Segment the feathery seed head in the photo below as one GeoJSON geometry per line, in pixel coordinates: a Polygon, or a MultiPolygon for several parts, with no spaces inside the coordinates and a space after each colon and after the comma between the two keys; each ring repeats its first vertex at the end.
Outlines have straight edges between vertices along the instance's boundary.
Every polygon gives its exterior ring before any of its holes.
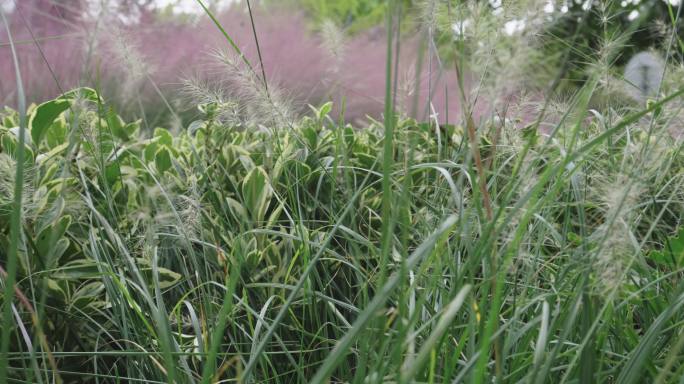
{"type": "Polygon", "coordinates": [[[132,40],[123,29],[114,27],[109,35],[111,37],[110,44],[108,44],[109,50],[115,61],[119,64],[118,67],[123,68],[122,79],[120,85],[120,97],[124,100],[129,99],[138,94],[145,81],[148,74],[154,72],[152,65],[147,61],[137,45],[132,40]]]}
{"type": "Polygon", "coordinates": [[[206,80],[201,79],[198,75],[182,79],[180,92],[183,97],[190,100],[191,104],[200,105],[211,105],[215,106],[215,118],[221,123],[226,126],[242,126],[242,121],[240,115],[240,108],[238,102],[232,99],[220,88],[212,85],[206,80]]]}
{"type": "Polygon", "coordinates": [[[425,30],[433,30],[437,28],[438,16],[439,9],[440,5],[438,1],[434,0],[421,0],[417,5],[419,12],[419,19],[422,26],[425,30]]]}
{"type": "Polygon", "coordinates": [[[473,94],[485,94],[488,100],[494,100],[497,109],[506,97],[517,93],[524,88],[530,89],[543,84],[550,76],[552,64],[540,49],[539,39],[540,31],[548,23],[548,15],[543,10],[545,3],[537,1],[523,1],[496,5],[493,13],[489,5],[478,2],[467,2],[453,8],[451,13],[452,17],[451,25],[465,44],[463,48],[468,59],[467,67],[473,78],[480,81],[472,89],[473,94]]]}
{"type": "Polygon", "coordinates": [[[332,72],[335,73],[339,72],[342,59],[345,49],[346,42],[343,30],[337,26],[335,22],[329,19],[325,19],[321,24],[320,29],[321,44],[324,49],[330,56],[333,60],[332,72]]]}
{"type": "Polygon", "coordinates": [[[638,251],[637,243],[633,230],[637,224],[636,206],[644,189],[642,183],[623,173],[612,176],[612,182],[603,185],[601,198],[604,208],[603,221],[590,237],[597,246],[594,262],[597,280],[596,289],[602,293],[606,293],[614,289],[618,289],[622,284],[628,268],[632,264],[632,259],[638,251]]]}
{"type": "Polygon", "coordinates": [[[215,51],[213,57],[219,65],[222,85],[224,89],[234,89],[234,100],[240,100],[240,106],[246,115],[247,122],[254,127],[261,125],[280,127],[288,127],[292,125],[295,119],[292,103],[283,90],[279,88],[272,79],[268,81],[268,90],[263,80],[257,75],[256,70],[248,67],[244,62],[242,56],[234,55],[221,51],[215,51]]]}

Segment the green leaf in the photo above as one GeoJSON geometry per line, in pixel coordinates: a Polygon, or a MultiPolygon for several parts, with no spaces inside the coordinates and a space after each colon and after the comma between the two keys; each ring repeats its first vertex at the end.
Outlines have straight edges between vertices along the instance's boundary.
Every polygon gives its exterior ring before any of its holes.
{"type": "Polygon", "coordinates": [[[70,108],[74,100],[79,99],[101,104],[102,100],[92,88],[82,87],[65,93],[61,96],[55,99],[47,101],[39,105],[34,109],[29,112],[28,121],[28,126],[31,133],[31,137],[35,146],[39,147],[48,130],[59,116],[68,109],[70,108]]]}
{"type": "Polygon", "coordinates": [[[297,160],[293,160],[289,162],[288,161],[288,165],[290,176],[296,177],[299,183],[305,184],[309,181],[312,175],[313,175],[311,167],[305,163],[297,160]]]}
{"type": "Polygon", "coordinates": [[[333,106],[333,103],[329,101],[322,106],[321,107],[319,111],[319,116],[318,114],[319,119],[321,119],[328,115],[331,111],[333,106]]]}
{"type": "Polygon", "coordinates": [[[183,277],[178,273],[166,268],[158,267],[158,275],[160,288],[165,289],[170,287],[177,283],[183,277]]]}
{"type": "Polygon", "coordinates": [[[315,108],[314,106],[310,105],[309,106],[310,108],[314,113],[316,117],[319,122],[323,120],[331,111],[333,106],[333,103],[329,101],[324,104],[319,108],[315,108]]]}
{"type": "Polygon", "coordinates": [[[30,116],[28,125],[30,130],[33,143],[38,147],[47,130],[58,117],[71,106],[71,101],[59,98],[41,104],[36,108],[30,116]]]}
{"type": "Polygon", "coordinates": [[[53,299],[56,299],[62,302],[66,302],[66,294],[64,290],[62,288],[57,280],[51,279],[47,279],[47,288],[50,295],[53,299]]]}
{"type": "MultiPolygon", "coordinates": [[[[65,206],[65,202],[63,196],[59,196],[51,202],[47,201],[43,202],[39,202],[39,207],[50,205],[48,210],[41,214],[39,218],[36,221],[34,226],[36,233],[42,233],[47,228],[57,221],[63,214],[65,206]]],[[[57,190],[61,185],[61,184],[54,187],[46,193],[45,200],[49,200],[52,190],[57,190]]],[[[39,190],[47,189],[47,186],[42,186],[39,190]]],[[[60,181],[65,179],[56,179],[60,181]]]]}
{"type": "MultiPolygon", "coordinates": [[[[51,147],[50,151],[46,153],[41,153],[39,157],[41,165],[48,161],[54,157],[58,157],[56,158],[59,159],[63,158],[61,152],[65,151],[69,146],[69,143],[64,143],[53,147],[51,147]],[[56,156],[59,155],[61,156],[56,156]]],[[[44,180],[48,180],[45,177],[44,180]]],[[[57,164],[59,163],[54,163],[57,164]]]]}
{"type": "Polygon", "coordinates": [[[104,294],[105,288],[104,284],[99,281],[94,281],[96,282],[91,282],[79,287],[73,294],[70,299],[69,307],[75,307],[80,309],[84,309],[92,303],[96,301],[104,294]]]}
{"type": "Polygon", "coordinates": [[[39,184],[43,184],[49,182],[49,181],[54,179],[56,174],[59,169],[60,171],[60,165],[57,163],[53,163],[46,169],[44,174],[41,179],[41,183],[39,184]]]}
{"type": "Polygon", "coordinates": [[[536,124],[532,124],[527,126],[522,129],[523,137],[526,140],[533,145],[537,144],[538,143],[539,135],[539,130],[536,124]]]}
{"type": "Polygon", "coordinates": [[[95,90],[91,88],[87,87],[82,87],[71,90],[65,93],[58,98],[63,99],[72,100],[79,99],[87,101],[94,103],[103,103],[104,101],[100,98],[95,90]]]}
{"type": "Polygon", "coordinates": [[[308,143],[308,145],[311,149],[315,149],[317,146],[318,136],[318,132],[312,127],[307,127],[302,129],[302,133],[304,137],[305,137],[308,143]]]}
{"type": "Polygon", "coordinates": [[[650,259],[657,264],[662,265],[671,265],[672,260],[667,257],[669,256],[665,253],[661,251],[651,251],[649,255],[650,259]]]}
{"type": "Polygon", "coordinates": [[[344,139],[347,146],[351,146],[354,144],[355,140],[355,132],[353,128],[346,126],[343,131],[344,133],[344,139]]]}
{"type": "Polygon", "coordinates": [[[154,160],[157,150],[159,147],[155,139],[154,141],[150,141],[145,147],[145,148],[143,152],[144,161],[148,163],[154,160]]]}
{"type": "Polygon", "coordinates": [[[141,119],[136,120],[136,121],[125,124],[123,128],[124,133],[129,137],[132,137],[139,131],[141,123],[141,119]]]}
{"type": "Polygon", "coordinates": [[[678,268],[684,264],[684,227],[681,227],[678,232],[677,236],[669,239],[668,245],[669,249],[677,263],[678,268]]]}
{"type": "Polygon", "coordinates": [[[16,111],[13,110],[6,106],[5,107],[4,111],[8,114],[2,118],[2,123],[1,125],[6,128],[17,126],[19,125],[19,124],[16,111]]]}
{"type": "Polygon", "coordinates": [[[91,279],[100,277],[100,272],[96,262],[88,259],[79,259],[66,263],[52,274],[52,278],[59,280],[62,279],[67,280],[91,279]]]}
{"type": "Polygon", "coordinates": [[[668,238],[663,249],[651,251],[649,254],[649,258],[654,262],[661,265],[676,268],[684,267],[684,227],[680,227],[675,237],[668,237],[668,238]]]}
{"type": "Polygon", "coordinates": [[[204,120],[195,120],[188,126],[187,131],[190,136],[194,136],[198,130],[203,129],[206,125],[206,124],[204,120]]]}
{"type": "Polygon", "coordinates": [[[228,204],[229,210],[228,210],[234,217],[237,222],[246,221],[249,219],[247,212],[243,206],[237,201],[229,197],[226,197],[226,203],[228,204]]]}
{"type": "Polygon", "coordinates": [[[130,140],[130,136],[128,132],[125,128],[125,124],[122,118],[114,112],[113,108],[109,107],[111,108],[108,110],[106,118],[108,127],[110,128],[113,135],[118,138],[125,142],[130,140]]]}
{"type": "Polygon", "coordinates": [[[45,139],[48,148],[57,148],[67,143],[67,124],[66,120],[63,115],[57,118],[50,126],[47,131],[44,139],[45,139]]]}
{"type": "Polygon", "coordinates": [[[105,166],[105,170],[104,174],[108,185],[113,188],[118,181],[121,175],[121,167],[120,162],[113,162],[105,166]]]}
{"type": "Polygon", "coordinates": [[[568,240],[573,246],[577,246],[581,245],[582,241],[582,237],[577,234],[573,232],[568,232],[567,235],[568,240]]]}
{"type": "Polygon", "coordinates": [[[247,175],[243,181],[242,188],[243,199],[247,208],[251,214],[252,218],[256,223],[262,220],[273,192],[269,182],[269,177],[262,167],[254,167],[247,175]]]}
{"type": "MultiPolygon", "coordinates": [[[[19,144],[17,138],[12,134],[6,134],[1,137],[0,142],[0,147],[3,149],[0,152],[4,152],[12,155],[16,160],[18,157],[18,146],[19,144]]],[[[28,146],[28,142],[24,146],[24,152],[25,164],[30,165],[35,162],[35,156],[33,150],[28,146]]]]}
{"type": "Polygon", "coordinates": [[[45,261],[45,265],[52,264],[53,260],[57,260],[65,252],[69,245],[69,240],[63,237],[71,223],[71,217],[67,215],[62,217],[53,224],[43,229],[36,240],[36,247],[40,256],[45,261]],[[49,256],[50,260],[46,260],[49,256]]]}
{"type": "MultiPolygon", "coordinates": [[[[157,267],[159,286],[160,288],[165,289],[170,287],[177,283],[182,277],[180,274],[169,269],[161,267],[157,267]]],[[[152,266],[149,260],[142,258],[136,258],[136,262],[140,268],[140,270],[149,281],[152,281],[152,266]]]]}
{"type": "Polygon", "coordinates": [[[158,138],[157,142],[162,145],[163,145],[167,146],[171,148],[173,145],[173,138],[169,131],[163,128],[155,128],[154,135],[155,138],[158,138]]]}
{"type": "Polygon", "coordinates": [[[155,154],[155,163],[157,170],[161,173],[163,173],[171,168],[172,164],[171,156],[170,151],[165,147],[161,147],[155,154]]]}

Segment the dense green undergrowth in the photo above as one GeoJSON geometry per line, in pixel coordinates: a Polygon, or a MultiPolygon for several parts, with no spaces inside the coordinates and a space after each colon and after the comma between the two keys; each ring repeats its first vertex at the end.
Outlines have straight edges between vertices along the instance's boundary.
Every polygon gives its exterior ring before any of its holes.
{"type": "Polygon", "coordinates": [[[17,252],[11,252],[10,215],[19,208],[12,202],[18,167],[20,122],[18,113],[7,108],[0,114],[0,264],[6,285],[8,265],[15,263],[16,290],[3,290],[3,304],[11,297],[11,316],[3,321],[2,333],[9,334],[8,382],[313,382],[489,382],[494,376],[501,382],[676,382],[684,373],[684,284],[681,279],[684,268],[684,159],[680,142],[664,131],[667,99],[614,120],[595,112],[586,120],[586,90],[577,95],[550,135],[539,134],[535,126],[522,129],[495,122],[483,125],[476,140],[460,127],[419,124],[411,120],[395,120],[390,172],[382,169],[383,125],[377,122],[362,130],[335,122],[327,103],[293,126],[243,127],[222,124],[214,104],[199,105],[203,116],[181,132],[143,132],[139,122],[125,122],[91,89],[80,89],[29,109],[21,188],[21,218],[17,252]],[[391,217],[382,217],[382,178],[391,180],[391,217]],[[383,253],[382,225],[390,223],[390,254],[383,253]]]}

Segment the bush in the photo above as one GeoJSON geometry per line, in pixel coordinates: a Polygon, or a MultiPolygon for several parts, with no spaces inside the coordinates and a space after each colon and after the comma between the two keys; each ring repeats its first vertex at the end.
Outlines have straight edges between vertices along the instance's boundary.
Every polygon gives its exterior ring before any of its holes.
{"type": "MultiPolygon", "coordinates": [[[[149,139],[140,135],[140,121],[125,122],[91,89],[78,89],[28,110],[29,129],[23,171],[18,167],[17,112],[6,108],[1,117],[0,188],[10,199],[15,168],[22,172],[22,241],[17,253],[0,252],[2,265],[17,261],[18,294],[27,299],[13,309],[22,322],[4,320],[3,332],[10,332],[9,378],[28,380],[58,372],[65,381],[126,380],[190,381],[200,377],[231,378],[249,374],[257,380],[309,381],[317,372],[346,382],[362,372],[378,380],[431,377],[444,382],[479,371],[455,368],[464,357],[477,361],[477,350],[487,345],[492,319],[501,319],[498,349],[513,381],[547,377],[552,366],[563,366],[571,378],[586,370],[599,382],[628,368],[649,376],[641,367],[659,367],[679,355],[672,325],[681,321],[677,287],[684,260],[681,233],[675,238],[683,207],[684,164],[680,145],[667,134],[648,135],[641,131],[643,113],[635,113],[613,123],[597,113],[592,121],[562,124],[554,137],[490,126],[476,148],[484,157],[484,165],[472,164],[468,137],[461,126],[444,126],[438,142],[430,125],[408,120],[397,121],[390,169],[385,171],[377,156],[384,144],[384,128],[379,123],[361,131],[331,120],[327,103],[293,126],[255,131],[221,123],[218,105],[200,105],[202,117],[176,136],[159,127],[149,139]],[[383,178],[391,179],[395,246],[388,256],[383,250],[383,178]],[[654,346],[655,339],[640,337],[643,332],[664,336],[645,362],[633,351],[654,346]],[[37,334],[35,355],[21,334],[37,334]],[[331,348],[347,338],[356,352],[331,348]],[[38,313],[41,321],[31,324],[31,315],[38,313]],[[338,368],[324,372],[322,363],[338,368]],[[589,334],[587,322],[597,325],[589,334]]],[[[0,225],[0,244],[10,243],[9,220],[0,225]]],[[[2,200],[5,218],[18,208],[2,200]]],[[[659,127],[667,118],[654,115],[659,127]]]]}

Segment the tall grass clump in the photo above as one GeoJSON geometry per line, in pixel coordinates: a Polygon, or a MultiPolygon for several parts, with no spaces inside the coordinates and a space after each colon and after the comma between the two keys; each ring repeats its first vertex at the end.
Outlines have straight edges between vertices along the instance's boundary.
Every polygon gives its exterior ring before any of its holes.
{"type": "MultiPolygon", "coordinates": [[[[246,34],[236,37],[205,2],[197,1],[220,38],[200,70],[178,71],[178,82],[162,84],[156,78],[164,63],[148,64],[146,48],[119,29],[119,62],[135,73],[119,82],[130,94],[124,101],[106,97],[99,87],[76,87],[38,104],[24,104],[21,65],[15,57],[17,107],[0,109],[0,278],[2,294],[0,377],[9,382],[328,383],[640,382],[675,383],[684,375],[684,282],[684,161],[681,120],[683,87],[676,33],[667,34],[658,89],[644,98],[634,96],[617,60],[634,30],[613,27],[611,7],[588,5],[575,14],[551,2],[392,2],[381,8],[385,26],[376,29],[382,38],[382,65],[371,65],[382,77],[382,114],[351,123],[344,106],[367,103],[344,91],[360,32],[339,23],[332,8],[313,23],[321,38],[310,46],[326,51],[330,65],[320,70],[326,101],[304,106],[277,79],[261,22],[266,16],[250,3],[242,17],[246,34]],[[602,41],[579,68],[569,61],[579,40],[560,39],[550,26],[568,17],[579,18],[578,29],[598,12],[605,14],[602,41]],[[138,120],[121,116],[131,102],[143,111],[149,97],[180,118],[161,128],[145,112],[138,120]],[[583,73],[582,81],[568,82],[568,73],[583,73]],[[173,98],[162,89],[175,85],[173,98]]],[[[672,24],[679,21],[679,9],[671,8],[672,24]]]]}

